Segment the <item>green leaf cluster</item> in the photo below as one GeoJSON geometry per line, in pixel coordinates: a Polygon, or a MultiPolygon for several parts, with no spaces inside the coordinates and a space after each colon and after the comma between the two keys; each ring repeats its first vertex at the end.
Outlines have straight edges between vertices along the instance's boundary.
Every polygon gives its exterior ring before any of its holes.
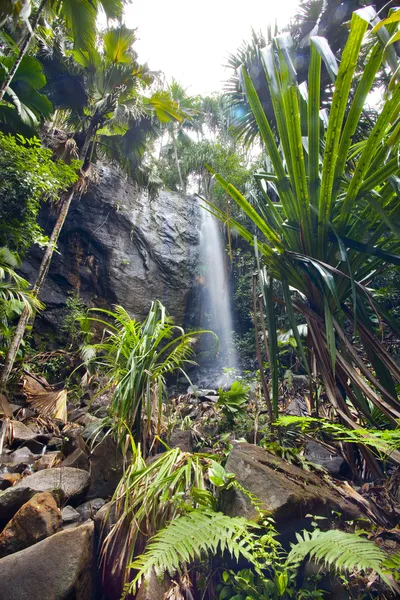
{"type": "MultiPolygon", "coordinates": [[[[310,37],[311,50],[307,84],[298,82],[292,58],[292,44],[288,34],[277,36],[261,51],[262,65],[273,107],[275,131],[256,91],[256,84],[244,69],[242,75],[248,101],[256,121],[265,152],[266,168],[256,176],[261,196],[248,199],[221,175],[215,172],[216,179],[251,221],[252,227],[243,226],[243,222],[229,217],[228,224],[254,246],[259,260],[260,286],[266,308],[274,412],[277,417],[279,363],[273,279],[281,281],[287,314],[301,362],[307,371],[315,358],[316,371],[323,381],[329,401],[346,422],[355,424],[348,406],[337,385],[339,381],[353,407],[368,421],[373,405],[395,424],[400,412],[395,386],[400,380],[400,370],[386,351],[376,334],[376,314],[397,332],[397,325],[366,287],[365,283],[389,264],[400,264],[397,224],[399,217],[398,185],[400,174],[397,156],[400,139],[400,87],[395,75],[386,92],[380,113],[371,134],[354,144],[354,135],[374,82],[388,57],[382,36],[368,33],[370,22],[377,18],[373,9],[369,7],[352,13],[350,33],[339,64],[325,40],[319,37],[310,37]],[[329,106],[323,106],[321,100],[321,72],[327,67],[333,80],[333,96],[329,106]],[[353,325],[352,335],[359,335],[372,369],[355,349],[345,326],[350,321],[353,325]],[[298,332],[296,313],[307,323],[307,358],[298,332]],[[369,48],[366,57],[361,51],[367,43],[369,48]]],[[[211,212],[226,223],[226,212],[210,204],[211,212]]]]}
{"type": "Polygon", "coordinates": [[[97,309],[92,309],[100,313],[109,321],[96,317],[89,316],[81,320],[83,324],[88,323],[104,328],[102,341],[83,348],[84,355],[89,363],[94,364],[107,375],[109,382],[108,387],[115,387],[110,410],[110,423],[116,441],[124,448],[127,437],[134,431],[136,441],[140,441],[142,436],[145,444],[153,426],[159,432],[162,415],[162,405],[167,396],[165,381],[166,376],[177,371],[183,372],[184,365],[193,364],[193,344],[196,337],[206,331],[193,331],[186,334],[181,327],[172,325],[172,319],[167,316],[165,308],[159,300],[152,302],[147,318],[142,323],[132,318],[122,306],[115,306],[115,312],[97,309]],[[145,420],[145,428],[141,427],[145,420]]]}
{"type": "Polygon", "coordinates": [[[22,254],[27,251],[33,243],[44,243],[45,241],[41,227],[37,224],[37,217],[42,201],[57,201],[61,192],[69,187],[77,178],[76,170],[80,162],[75,161],[70,165],[66,165],[62,160],[53,161],[52,151],[41,146],[41,142],[37,138],[25,139],[20,134],[16,136],[6,135],[0,132],[0,176],[1,180],[0,193],[0,236],[2,240],[11,250],[22,254]]]}
{"type": "Polygon", "coordinates": [[[225,417],[231,422],[236,417],[242,417],[246,415],[246,406],[249,398],[250,392],[249,386],[240,381],[235,381],[229,390],[218,389],[219,398],[216,405],[223,409],[222,410],[225,417]]]}

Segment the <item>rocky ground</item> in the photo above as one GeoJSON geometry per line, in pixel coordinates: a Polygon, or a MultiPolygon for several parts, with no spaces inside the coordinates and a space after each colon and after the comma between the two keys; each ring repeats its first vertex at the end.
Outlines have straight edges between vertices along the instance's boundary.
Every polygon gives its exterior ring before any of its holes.
{"type": "MultiPolygon", "coordinates": [[[[71,600],[114,599],[112,581],[103,586],[98,567],[99,545],[103,525],[109,518],[110,500],[122,474],[122,457],[111,438],[106,437],[92,449],[88,443],[92,430],[107,411],[108,396],[99,396],[89,405],[70,409],[67,423],[38,416],[23,403],[11,405],[12,414],[2,417],[0,440],[0,600],[71,600]]],[[[306,451],[311,462],[324,466],[326,476],[302,469],[256,445],[232,440],[226,470],[235,474],[238,481],[260,499],[262,509],[270,512],[275,519],[283,540],[291,541],[295,532],[307,525],[311,515],[331,518],[335,514],[346,520],[364,518],[374,523],[378,533],[392,527],[392,542],[396,548],[399,536],[390,520],[372,499],[362,495],[345,481],[338,479],[345,463],[340,455],[315,442],[310,442],[306,451]]],[[[215,416],[216,393],[213,389],[189,393],[175,403],[191,419],[192,427],[187,430],[176,428],[170,438],[170,444],[186,451],[199,449],[199,440],[211,435],[215,416]],[[207,435],[204,429],[205,423],[212,423],[207,435]]],[[[255,517],[254,508],[240,491],[234,490],[224,500],[227,514],[255,517]]],[[[157,581],[152,581],[147,589],[141,589],[138,596],[142,600],[160,600],[163,593],[157,581]]]]}

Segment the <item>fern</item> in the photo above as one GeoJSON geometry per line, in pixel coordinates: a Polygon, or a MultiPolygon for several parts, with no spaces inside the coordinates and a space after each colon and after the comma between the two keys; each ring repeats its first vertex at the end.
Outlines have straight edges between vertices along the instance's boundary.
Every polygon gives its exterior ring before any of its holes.
{"type": "Polygon", "coordinates": [[[384,570],[387,554],[373,542],[363,538],[356,534],[335,530],[323,532],[316,530],[312,533],[303,532],[303,536],[296,534],[298,542],[292,548],[287,558],[287,565],[298,564],[308,556],[318,562],[322,562],[326,565],[340,571],[347,570],[365,571],[370,569],[374,571],[389,585],[393,588],[393,583],[384,570]]]}
{"type": "Polygon", "coordinates": [[[321,419],[309,417],[283,416],[277,420],[276,425],[288,428],[289,427],[299,428],[304,433],[313,433],[322,432],[339,441],[361,444],[367,446],[379,455],[390,457],[395,451],[400,450],[400,428],[392,430],[369,430],[361,427],[355,430],[351,430],[340,424],[321,419]]]}
{"type": "Polygon", "coordinates": [[[196,509],[186,515],[176,518],[165,528],[152,537],[148,543],[145,552],[127,567],[139,571],[125,593],[133,593],[141,581],[145,577],[154,569],[158,575],[167,571],[172,574],[185,564],[191,563],[205,554],[212,554],[223,553],[226,549],[237,561],[241,555],[251,562],[256,563],[250,551],[250,542],[252,535],[249,531],[249,524],[246,519],[237,517],[233,518],[209,509],[196,509]]]}

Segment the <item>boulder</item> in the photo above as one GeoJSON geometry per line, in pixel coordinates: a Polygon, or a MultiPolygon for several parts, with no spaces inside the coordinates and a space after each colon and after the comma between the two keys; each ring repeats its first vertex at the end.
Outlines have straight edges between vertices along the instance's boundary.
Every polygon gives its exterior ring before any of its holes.
{"type": "Polygon", "coordinates": [[[16,484],[13,488],[30,488],[38,491],[48,491],[61,490],[66,499],[78,501],[85,493],[89,485],[89,474],[84,470],[68,467],[54,467],[56,468],[45,469],[28,476],[16,484]]]}
{"type": "Polygon", "coordinates": [[[60,459],[62,456],[60,452],[49,452],[39,457],[38,461],[37,459],[33,466],[33,470],[37,471],[45,469],[54,467],[60,463],[60,459]]]}
{"type": "Polygon", "coordinates": [[[100,498],[96,498],[85,503],[77,507],[76,511],[77,511],[85,522],[88,518],[93,518],[96,514],[106,503],[105,499],[100,498]]]}
{"type": "Polygon", "coordinates": [[[112,526],[116,523],[115,514],[115,510],[114,506],[110,501],[101,507],[98,511],[94,517],[95,530],[98,537],[105,537],[109,532],[112,526]]]}
{"type": "Polygon", "coordinates": [[[0,600],[92,600],[94,559],[93,546],[94,523],[90,521],[80,526],[62,531],[32,546],[0,560],[0,600]]]}
{"type": "Polygon", "coordinates": [[[13,460],[20,459],[28,459],[32,462],[37,459],[37,455],[32,452],[29,448],[25,447],[21,447],[16,450],[10,454],[10,456],[13,460]]]}
{"type": "Polygon", "coordinates": [[[80,449],[81,448],[76,448],[67,458],[62,461],[61,466],[64,467],[72,467],[88,471],[90,470],[90,465],[89,460],[85,452],[80,449]]]}
{"type": "Polygon", "coordinates": [[[7,523],[9,520],[20,508],[24,504],[34,496],[37,490],[27,487],[18,487],[14,485],[0,493],[0,523],[7,523]]]}
{"type": "Polygon", "coordinates": [[[71,506],[65,506],[61,512],[61,516],[62,518],[63,524],[67,525],[81,521],[82,521],[82,517],[81,517],[80,513],[71,506]]]}
{"type": "Polygon", "coordinates": [[[20,479],[21,479],[21,474],[17,473],[14,473],[7,472],[0,474],[0,490],[4,490],[10,487],[20,479]]]}
{"type": "Polygon", "coordinates": [[[23,423],[19,421],[11,420],[10,425],[12,428],[12,437],[14,441],[24,442],[30,440],[34,440],[38,435],[23,423]]]}
{"type": "Polygon", "coordinates": [[[143,582],[140,586],[136,596],[136,600],[160,600],[164,598],[166,593],[170,590],[171,580],[167,574],[162,578],[158,578],[154,572],[152,571],[147,581],[143,581],[143,582]]]}
{"type": "Polygon", "coordinates": [[[192,452],[193,448],[192,435],[190,430],[182,430],[176,429],[171,433],[168,445],[172,448],[178,447],[183,452],[192,452]]]}
{"type": "MultiPolygon", "coordinates": [[[[342,497],[336,490],[325,483],[317,475],[306,471],[270,453],[258,446],[246,443],[236,443],[229,456],[226,466],[226,471],[234,473],[239,483],[259,499],[261,503],[261,509],[270,513],[279,522],[286,525],[294,519],[300,519],[309,514],[324,516],[330,516],[330,510],[339,511],[345,519],[361,518],[362,514],[356,505],[342,497]]],[[[248,497],[233,488],[225,499],[227,512],[232,515],[239,516],[244,516],[251,519],[257,518],[258,514],[248,497]]]]}
{"type": "Polygon", "coordinates": [[[88,501],[95,498],[107,498],[112,496],[122,476],[123,470],[122,468],[123,458],[120,452],[111,438],[108,435],[94,450],[90,457],[91,473],[90,486],[86,497],[88,501]]]}
{"type": "Polygon", "coordinates": [[[99,395],[94,397],[94,399],[89,402],[88,410],[97,417],[102,418],[106,417],[108,414],[110,405],[112,400],[113,390],[107,390],[99,395]]]}
{"type": "Polygon", "coordinates": [[[332,452],[321,444],[315,441],[310,441],[306,443],[305,452],[305,457],[308,461],[324,468],[328,473],[334,477],[340,476],[346,465],[346,463],[342,455],[337,452],[332,452]]]}
{"type": "Polygon", "coordinates": [[[54,498],[49,492],[42,492],[35,495],[21,507],[0,534],[0,558],[24,549],[54,534],[61,527],[61,514],[54,498]]]}

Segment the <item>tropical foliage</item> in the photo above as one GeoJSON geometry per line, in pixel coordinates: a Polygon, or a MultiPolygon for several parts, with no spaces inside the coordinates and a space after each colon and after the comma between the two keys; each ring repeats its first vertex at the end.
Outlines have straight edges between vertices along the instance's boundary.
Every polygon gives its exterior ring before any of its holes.
{"type": "Polygon", "coordinates": [[[104,327],[103,337],[100,342],[83,348],[83,356],[87,362],[95,364],[106,374],[109,381],[108,386],[114,388],[111,410],[112,430],[117,441],[123,449],[132,430],[138,443],[143,437],[144,449],[151,431],[155,429],[156,434],[160,434],[163,411],[163,402],[166,398],[166,377],[174,372],[183,371],[184,366],[193,364],[193,345],[196,336],[206,331],[196,331],[187,333],[180,327],[173,325],[171,318],[167,316],[165,308],[159,301],[154,301],[143,324],[132,318],[122,306],[116,306],[115,312],[96,309],[110,321],[95,317],[88,317],[90,322],[104,327]]]}
{"type": "Polygon", "coordinates": [[[34,309],[42,308],[41,303],[35,298],[29,290],[29,283],[19,275],[17,274],[16,270],[20,265],[20,261],[17,255],[5,247],[0,247],[0,338],[8,338],[9,332],[9,325],[13,317],[20,314],[26,308],[31,315],[34,309]]]}
{"type": "MultiPolygon", "coordinates": [[[[370,423],[372,419],[372,405],[381,410],[394,425],[400,413],[394,384],[400,381],[399,369],[376,336],[374,315],[378,314],[391,327],[398,328],[365,286],[375,270],[399,261],[396,223],[399,207],[397,193],[398,166],[397,162],[399,89],[394,78],[385,98],[379,117],[369,137],[354,145],[353,136],[375,77],[385,58],[385,45],[379,39],[372,44],[360,77],[357,70],[358,60],[373,13],[366,8],[353,14],[349,37],[339,65],[324,39],[312,36],[308,87],[298,84],[291,56],[290,40],[285,35],[279,36],[263,51],[263,65],[276,120],[279,145],[262,107],[250,75],[243,70],[243,78],[249,103],[254,114],[267,155],[267,170],[257,175],[264,198],[255,207],[219,174],[215,177],[257,227],[257,237],[239,223],[229,219],[230,223],[249,243],[253,243],[260,258],[260,278],[267,309],[274,406],[277,417],[277,343],[272,285],[275,278],[281,281],[288,315],[303,364],[322,378],[329,400],[342,420],[351,427],[357,427],[346,397],[355,411],[370,423]],[[321,111],[320,92],[321,70],[324,63],[335,83],[329,115],[321,111]],[[295,319],[295,311],[301,314],[308,328],[306,359],[295,319]],[[372,367],[355,351],[347,330],[359,336],[372,367]],[[275,193],[280,202],[271,200],[275,193]],[[354,83],[355,94],[349,94],[354,83]]],[[[225,215],[216,208],[211,208],[213,213],[225,221],[225,215]]],[[[373,32],[367,39],[376,40],[373,32]]],[[[319,409],[312,398],[314,411],[319,409]]]]}
{"type": "Polygon", "coordinates": [[[0,132],[0,173],[2,180],[0,191],[0,212],[2,216],[0,227],[0,235],[3,242],[13,251],[23,254],[35,243],[42,243],[46,241],[42,230],[37,222],[37,216],[42,200],[57,202],[60,193],[72,185],[77,178],[76,169],[79,164],[77,161],[68,167],[62,160],[53,161],[53,154],[51,150],[43,148],[39,139],[35,138],[26,139],[20,135],[14,137],[10,135],[6,136],[0,132]]]}

